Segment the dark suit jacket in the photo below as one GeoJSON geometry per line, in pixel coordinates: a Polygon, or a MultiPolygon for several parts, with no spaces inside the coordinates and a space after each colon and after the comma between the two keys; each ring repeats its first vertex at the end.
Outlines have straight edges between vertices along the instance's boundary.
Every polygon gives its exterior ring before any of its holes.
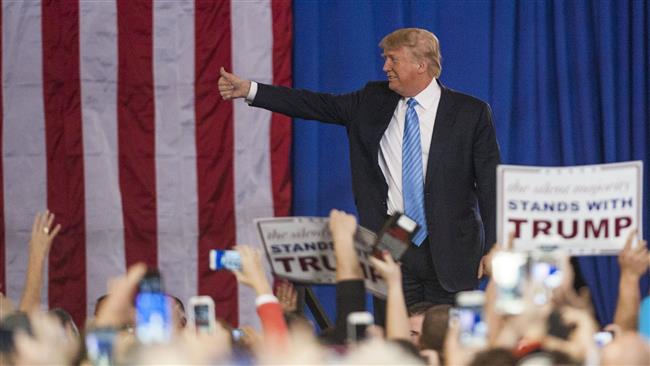
{"type": "MultiPolygon", "coordinates": [[[[480,259],[495,241],[496,167],[500,160],[498,147],[489,106],[480,100],[441,86],[442,92],[434,126],[425,179],[425,209],[432,259],[440,282],[445,289],[453,292],[475,288],[477,284],[476,274],[480,259]]],[[[387,216],[387,183],[378,163],[380,142],[401,96],[388,88],[388,82],[370,82],[361,90],[348,94],[336,95],[258,84],[258,91],[252,105],[299,118],[316,120],[343,125],[348,133],[354,195],[360,218],[360,224],[374,230],[379,230],[387,216]]]]}

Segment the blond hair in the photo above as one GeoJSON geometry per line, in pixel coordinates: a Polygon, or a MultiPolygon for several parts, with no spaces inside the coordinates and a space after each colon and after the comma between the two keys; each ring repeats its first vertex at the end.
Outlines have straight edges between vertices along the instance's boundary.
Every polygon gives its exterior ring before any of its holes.
{"type": "Polygon", "coordinates": [[[436,36],[432,33],[426,30],[418,28],[403,28],[395,31],[384,37],[379,44],[380,48],[385,51],[394,50],[403,47],[407,47],[418,61],[426,60],[428,65],[428,73],[435,78],[439,77],[441,72],[441,58],[439,42],[436,36]]]}

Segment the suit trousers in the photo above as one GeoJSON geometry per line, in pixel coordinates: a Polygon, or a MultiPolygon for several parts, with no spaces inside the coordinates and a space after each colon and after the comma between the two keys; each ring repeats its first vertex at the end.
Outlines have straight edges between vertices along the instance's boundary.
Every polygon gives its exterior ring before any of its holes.
{"type": "Polygon", "coordinates": [[[428,302],[434,304],[454,304],[455,296],[456,292],[450,292],[444,289],[440,283],[432,260],[428,236],[419,247],[411,244],[401,259],[402,278],[404,295],[407,307],[422,302],[428,302]]]}

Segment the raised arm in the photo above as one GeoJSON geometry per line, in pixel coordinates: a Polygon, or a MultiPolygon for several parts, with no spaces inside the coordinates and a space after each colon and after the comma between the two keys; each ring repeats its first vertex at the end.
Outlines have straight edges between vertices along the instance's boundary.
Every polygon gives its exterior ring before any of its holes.
{"type": "Polygon", "coordinates": [[[282,312],[282,308],[277,299],[273,294],[271,286],[265,274],[260,251],[248,246],[241,245],[236,248],[240,255],[241,259],[241,271],[234,271],[238,281],[253,288],[257,294],[256,301],[257,311],[261,321],[265,337],[265,341],[269,342],[273,346],[278,346],[282,347],[286,346],[288,331],[282,312]]]}
{"type": "Polygon", "coordinates": [[[647,242],[644,240],[639,241],[635,247],[632,245],[637,234],[636,229],[627,238],[625,245],[618,258],[620,269],[619,292],[614,320],[614,324],[618,325],[624,330],[636,330],[638,326],[638,317],[640,301],[640,296],[639,283],[640,279],[648,270],[648,255],[647,242]]]}
{"type": "Polygon", "coordinates": [[[333,241],[336,259],[336,311],[337,311],[335,328],[331,335],[330,341],[339,344],[343,344],[347,338],[347,317],[351,312],[365,311],[365,286],[363,280],[363,274],[354,244],[353,236],[357,228],[356,218],[342,211],[336,210],[331,210],[329,225],[333,241]]]}
{"type": "Polygon", "coordinates": [[[30,241],[29,242],[29,252],[28,265],[26,273],[26,278],[22,296],[19,307],[20,310],[27,312],[38,308],[41,300],[40,296],[42,285],[43,269],[53,240],[61,229],[61,225],[57,224],[53,229],[51,229],[54,219],[54,214],[46,210],[44,213],[37,213],[33,223],[30,241]]]}
{"type": "Polygon", "coordinates": [[[400,265],[393,260],[392,256],[388,253],[383,253],[383,261],[373,257],[370,258],[371,263],[386,282],[387,286],[386,329],[387,338],[393,339],[410,340],[410,335],[409,320],[402,285],[402,278],[400,265]]]}

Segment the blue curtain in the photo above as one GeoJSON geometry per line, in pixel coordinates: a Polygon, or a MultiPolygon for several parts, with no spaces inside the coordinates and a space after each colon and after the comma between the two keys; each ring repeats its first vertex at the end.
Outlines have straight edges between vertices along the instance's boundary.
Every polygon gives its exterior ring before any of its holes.
{"type": "MultiPolygon", "coordinates": [[[[441,81],[448,87],[477,96],[491,104],[504,163],[555,166],[590,164],[635,160],[644,160],[644,187],[648,188],[650,142],[650,4],[645,1],[458,1],[394,1],[350,0],[326,1],[294,0],[294,86],[327,92],[345,92],[361,88],[368,80],[385,80],[378,44],[383,36],[400,27],[420,27],[433,31],[440,40],[443,59],[441,81]]],[[[298,120],[294,124],[294,214],[325,216],[332,207],[355,212],[351,189],[347,139],[343,128],[298,120]]],[[[611,322],[617,297],[618,267],[615,257],[584,257],[579,260],[581,271],[591,290],[598,318],[604,324],[611,322]]],[[[334,314],[333,289],[316,290],[330,315],[334,314]]],[[[649,224],[650,192],[646,189],[644,200],[644,231],[648,237],[649,224]]],[[[642,280],[642,292],[648,294],[648,276],[642,280]]]]}

